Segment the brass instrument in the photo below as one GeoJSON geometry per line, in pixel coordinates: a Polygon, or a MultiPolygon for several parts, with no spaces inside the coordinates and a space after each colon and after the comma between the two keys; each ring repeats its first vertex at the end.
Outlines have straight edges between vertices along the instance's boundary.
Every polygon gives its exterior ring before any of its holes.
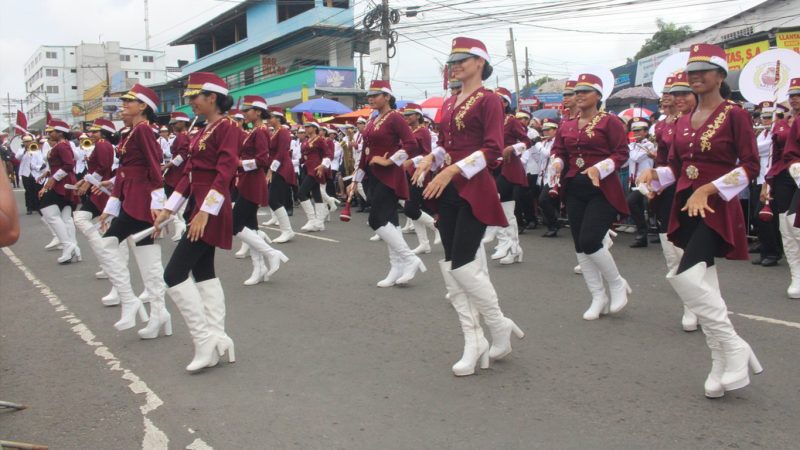
{"type": "Polygon", "coordinates": [[[31,151],[36,151],[40,150],[40,148],[39,146],[35,141],[28,146],[28,150],[31,151]]]}
{"type": "Polygon", "coordinates": [[[80,141],[80,146],[83,150],[88,151],[92,150],[94,148],[94,144],[92,140],[87,138],[80,141]]]}

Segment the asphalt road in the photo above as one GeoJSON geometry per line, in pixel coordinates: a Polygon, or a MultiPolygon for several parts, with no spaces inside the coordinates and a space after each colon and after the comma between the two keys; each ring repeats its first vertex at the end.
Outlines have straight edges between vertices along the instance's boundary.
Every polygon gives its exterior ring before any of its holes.
{"type": "MultiPolygon", "coordinates": [[[[284,449],[329,449],[704,448],[797,448],[800,435],[799,387],[800,302],[785,299],[788,267],[762,268],[743,262],[719,262],[719,274],[736,329],[754,348],[766,370],[750,386],[714,401],[703,398],[703,383],[711,362],[701,332],[685,333],[680,329],[681,304],[664,279],[665,269],[659,246],[630,250],[631,235],[619,235],[612,252],[635,293],[622,313],[589,323],[580,318],[591,299],[581,277],[571,272],[576,261],[566,232],[556,239],[542,239],[540,229],[522,234],[525,263],[489,269],[505,312],[528,333],[524,340],[513,342],[514,354],[471,377],[455,378],[449,368],[460,356],[463,344],[457,317],[447,301],[436,261],[443,256],[440,248],[423,257],[429,269],[406,288],[379,289],[374,284],[389,270],[385,244],[371,242],[365,214],[355,214],[351,223],[332,221],[326,231],[279,246],[291,259],[268,283],[249,288],[240,284],[250,273],[250,261],[234,259],[233,252],[218,252],[216,266],[228,300],[227,330],[236,343],[237,362],[190,375],[183,369],[192,358],[192,345],[182,318],[170,300],[175,335],[150,341],[140,341],[134,329],[118,333],[113,327],[120,309],[103,307],[98,299],[108,291],[108,281],[94,279],[96,260],[81,236],[84,262],[63,266],[56,264],[57,253],[42,250],[51,237],[37,216],[20,216],[24,232],[18,244],[0,253],[0,399],[27,404],[30,408],[18,412],[0,411],[0,439],[46,444],[55,449],[284,449]]],[[[161,240],[165,262],[175,245],[161,240]]],[[[292,221],[297,230],[304,221],[299,207],[292,221]]],[[[133,268],[137,293],[142,282],[133,268]]],[[[413,248],[417,238],[406,235],[413,248]]]]}

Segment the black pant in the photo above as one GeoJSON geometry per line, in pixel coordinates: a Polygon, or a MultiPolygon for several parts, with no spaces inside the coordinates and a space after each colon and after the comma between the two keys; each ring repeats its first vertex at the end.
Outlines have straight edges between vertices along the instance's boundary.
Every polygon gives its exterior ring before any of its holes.
{"type": "Polygon", "coordinates": [[[424,189],[409,182],[409,198],[405,201],[404,210],[405,215],[412,220],[417,220],[421,217],[422,211],[423,196],[422,195],[424,189]]]}
{"type": "Polygon", "coordinates": [[[521,212],[524,219],[527,223],[536,223],[537,219],[536,214],[536,203],[539,198],[540,192],[540,187],[537,182],[538,180],[538,175],[532,174],[528,174],[527,177],[528,183],[528,187],[520,187],[518,192],[519,196],[517,207],[521,212]]]}
{"type": "Polygon", "coordinates": [[[375,177],[368,174],[366,190],[371,201],[371,208],[369,213],[368,222],[372,229],[376,230],[391,222],[396,227],[399,223],[397,207],[398,202],[398,198],[393,190],[381,182],[375,177]]]}
{"type": "Polygon", "coordinates": [[[177,245],[165,269],[164,276],[165,283],[168,287],[172,287],[181,283],[188,279],[189,273],[193,275],[195,282],[200,282],[216,278],[214,266],[215,247],[201,240],[190,242],[185,234],[177,245]]]}
{"type": "MultiPolygon", "coordinates": [[[[119,216],[113,219],[109,227],[103,237],[116,237],[120,243],[122,242],[131,235],[144,230],[152,226],[150,223],[138,220],[130,216],[121,207],[119,216]]],[[[152,245],[154,242],[153,237],[149,236],[148,237],[140,241],[135,245],[139,246],[152,245]]]]}
{"type": "Polygon", "coordinates": [[[303,179],[299,189],[298,197],[301,202],[308,200],[313,196],[314,202],[321,203],[322,201],[320,189],[320,185],[314,177],[310,176],[305,176],[303,179]]]}
{"type": "Polygon", "coordinates": [[[636,225],[638,234],[647,234],[647,222],[645,217],[645,213],[647,201],[646,197],[637,190],[631,190],[627,197],[627,202],[631,213],[631,217],[636,225]]]}
{"type": "MultiPolygon", "coordinates": [[[[681,273],[701,262],[705,262],[708,267],[713,266],[715,256],[721,251],[724,241],[720,235],[706,225],[705,221],[700,217],[689,217],[688,212],[679,212],[679,227],[676,232],[679,242],[686,242],[684,250],[684,254],[680,262],[677,273],[681,273]]],[[[681,193],[679,200],[684,204],[694,190],[688,189],[681,193]]]]}
{"type": "Polygon", "coordinates": [[[775,215],[789,211],[796,204],[793,200],[798,189],[792,177],[789,174],[787,169],[773,179],[771,185],[771,195],[772,199],[770,203],[772,210],[775,215]]]}
{"type": "Polygon", "coordinates": [[[602,242],[607,232],[616,218],[618,213],[599,188],[594,186],[589,178],[585,175],[577,175],[566,182],[566,207],[575,249],[577,253],[593,254],[602,248],[602,242]]]}
{"type": "Polygon", "coordinates": [[[558,217],[560,212],[560,197],[553,198],[549,196],[550,186],[545,184],[540,190],[539,197],[539,206],[541,210],[544,224],[547,226],[548,230],[557,230],[559,227],[558,217]]]}
{"type": "Polygon", "coordinates": [[[78,211],[84,211],[92,213],[92,218],[96,218],[102,213],[92,201],[86,196],[78,207],[78,211]]]}
{"type": "Polygon", "coordinates": [[[327,182],[325,187],[326,191],[326,192],[329,196],[334,197],[336,196],[336,176],[338,172],[333,170],[331,172],[331,179],[327,182]]]}
{"type": "Polygon", "coordinates": [[[258,230],[257,213],[258,213],[259,205],[248,200],[241,196],[234,205],[232,210],[233,222],[233,234],[235,235],[242,231],[246,227],[252,230],[258,230]]]}
{"type": "MultiPolygon", "coordinates": [[[[439,216],[438,225],[445,254],[445,261],[451,261],[451,269],[456,269],[474,261],[477,252],[487,226],[479,221],[474,215],[470,204],[459,196],[457,190],[451,183],[446,187],[439,200],[438,205],[439,216]]],[[[494,195],[493,191],[485,195],[494,195]]]]}
{"type": "Polygon", "coordinates": [[[280,174],[273,172],[269,188],[269,206],[273,211],[277,210],[286,205],[287,195],[290,200],[291,191],[288,184],[280,174]]]}
{"type": "Polygon", "coordinates": [[[765,222],[759,218],[759,213],[764,205],[760,200],[761,185],[754,183],[750,185],[750,197],[751,223],[753,223],[759,240],[761,258],[773,258],[778,259],[782,253],[782,249],[778,219],[779,217],[778,213],[774,211],[772,220],[765,222]]]}
{"type": "Polygon", "coordinates": [[[25,176],[27,177],[22,177],[22,181],[25,192],[25,202],[27,211],[37,211],[39,208],[39,202],[38,193],[41,189],[42,185],[38,184],[33,176],[25,176]]]}
{"type": "Polygon", "coordinates": [[[517,186],[511,183],[500,173],[500,169],[497,169],[497,174],[495,178],[498,193],[499,193],[501,202],[506,202],[515,200],[515,193],[517,186]]]}
{"type": "Polygon", "coordinates": [[[668,229],[672,206],[674,201],[676,185],[673,184],[662,191],[656,198],[656,203],[655,207],[656,211],[656,216],[659,232],[660,233],[667,233],[668,229]]]}
{"type": "Polygon", "coordinates": [[[67,207],[72,207],[72,203],[63,196],[58,194],[55,190],[51,189],[43,195],[39,201],[39,205],[40,209],[49,206],[54,205],[58,206],[60,210],[62,210],[67,207]]]}
{"type": "Polygon", "coordinates": [[[166,197],[169,198],[172,194],[174,192],[175,188],[166,184],[164,184],[164,189],[166,197]]]}

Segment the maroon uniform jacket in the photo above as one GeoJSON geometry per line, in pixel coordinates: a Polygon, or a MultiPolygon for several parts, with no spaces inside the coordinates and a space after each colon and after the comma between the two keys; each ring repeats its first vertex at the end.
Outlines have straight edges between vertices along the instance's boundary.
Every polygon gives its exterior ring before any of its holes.
{"type": "Polygon", "coordinates": [[[504,109],[501,98],[491,91],[481,86],[461,103],[456,105],[457,96],[452,96],[446,99],[443,106],[439,137],[439,145],[445,149],[447,155],[445,161],[446,165],[454,164],[481,150],[488,166],[469,179],[459,173],[453,177],[452,182],[460,197],[469,203],[476,219],[488,226],[507,227],[508,223],[498,197],[496,184],[489,170],[497,167],[497,158],[502,155],[504,109]]]}
{"type": "Polygon", "coordinates": [[[64,198],[73,205],[73,209],[77,205],[78,199],[73,190],[66,190],[65,184],[76,184],[77,178],[73,170],[75,165],[74,154],[71,146],[68,141],[62,141],[51,148],[47,156],[47,160],[51,178],[58,170],[62,170],[68,174],[53,185],[52,190],[64,198]]]}
{"type": "MultiPolygon", "coordinates": [[[[431,134],[427,127],[421,125],[414,128],[412,132],[416,145],[412,148],[405,149],[408,155],[409,160],[419,156],[425,156],[431,153],[432,140],[431,139],[431,134]]],[[[413,176],[416,169],[413,165],[410,164],[406,171],[409,177],[413,176]]]]}
{"type": "MultiPolygon", "coordinates": [[[[101,181],[109,180],[112,176],[112,168],[114,160],[115,149],[111,143],[103,139],[99,139],[95,144],[94,150],[90,154],[87,159],[87,166],[88,174],[96,174],[101,181]]],[[[89,199],[96,206],[99,211],[103,211],[108,200],[108,195],[101,192],[97,194],[91,193],[89,199]]]]}
{"type": "Polygon", "coordinates": [[[172,161],[175,161],[179,156],[181,163],[177,166],[173,165],[166,173],[164,177],[165,184],[173,188],[176,186],[180,179],[185,165],[183,164],[188,159],[189,145],[190,139],[187,132],[184,131],[177,134],[171,146],[172,161]]]}
{"type": "Polygon", "coordinates": [[[791,159],[784,158],[784,151],[791,134],[792,127],[785,118],[778,121],[774,124],[772,129],[773,133],[772,137],[773,141],[773,151],[772,164],[766,175],[768,181],[787,169],[791,163],[791,159]]]}
{"type": "MultiPolygon", "coordinates": [[[[685,115],[677,120],[675,136],[670,153],[669,164],[677,180],[676,199],[687,189],[696,189],[721,177],[739,166],[743,168],[749,180],[753,180],[758,176],[760,164],[752,123],[749,113],[731,101],[724,101],[697,130],[693,129],[691,122],[692,113],[685,115]]],[[[722,237],[725,242],[724,248],[716,256],[731,259],[749,259],[746,232],[746,226],[740,203],[737,199],[726,201],[717,195],[708,198],[709,207],[716,212],[707,214],[703,222],[722,237]]],[[[687,243],[678,240],[679,216],[683,203],[675,200],[672,207],[667,237],[680,248],[685,248],[687,243]]]]}
{"type": "MultiPolygon", "coordinates": [[[[504,148],[519,143],[525,143],[526,149],[532,147],[532,141],[528,138],[526,128],[514,115],[506,114],[504,121],[504,148]]],[[[510,184],[528,187],[527,175],[525,168],[516,152],[512,152],[508,160],[502,162],[502,166],[501,173],[510,184]]]]}
{"type": "Polygon", "coordinates": [[[564,162],[564,179],[568,180],[572,178],[596,164],[607,159],[613,160],[615,168],[614,172],[601,179],[600,188],[606,198],[618,212],[625,215],[629,214],[626,198],[618,173],[620,168],[627,162],[629,156],[628,137],[624,126],[618,118],[600,111],[588,124],[579,129],[579,120],[578,116],[562,123],[555,137],[552,152],[564,162]]]}
{"type": "Polygon", "coordinates": [[[128,216],[143,222],[154,223],[151,214],[151,192],[163,188],[163,181],[161,173],[161,163],[163,159],[163,152],[156,140],[149,121],[142,121],[132,128],[126,135],[118,146],[119,164],[116,175],[112,196],[120,200],[122,208],[128,216]]]}
{"type": "Polygon", "coordinates": [[[325,139],[318,135],[311,139],[306,139],[301,146],[301,158],[307,175],[313,177],[319,184],[324,185],[326,182],[326,176],[324,172],[321,177],[317,175],[316,168],[322,164],[323,159],[327,157],[327,144],[325,143],[325,139]]]}
{"type": "Polygon", "coordinates": [[[401,113],[395,110],[391,110],[383,116],[377,116],[370,119],[363,131],[364,147],[360,159],[358,167],[370,176],[375,178],[394,191],[395,195],[401,199],[407,199],[409,195],[408,181],[402,167],[394,164],[389,166],[369,165],[370,161],[376,156],[383,156],[390,158],[398,151],[416,148],[416,141],[407,122],[401,113]]]}
{"type": "Polygon", "coordinates": [[[665,119],[656,123],[654,130],[657,149],[657,153],[655,163],[655,167],[660,167],[667,166],[670,148],[674,137],[676,121],[668,123],[668,119],[665,119]]]}
{"type": "Polygon", "coordinates": [[[281,176],[287,184],[297,186],[297,177],[293,167],[291,151],[291,143],[292,139],[290,131],[281,125],[278,130],[272,133],[270,139],[269,159],[270,167],[275,160],[281,163],[276,173],[281,176]]]}
{"type": "Polygon", "coordinates": [[[243,136],[241,129],[236,126],[231,118],[223,117],[201,129],[191,140],[189,150],[189,159],[181,179],[174,191],[184,197],[192,196],[195,202],[192,219],[202,207],[211,189],[217,193],[208,196],[209,203],[222,203],[217,215],[209,214],[208,221],[201,239],[208,244],[224,249],[230,249],[232,244],[232,212],[230,187],[238,165],[238,155],[243,136]]]}
{"type": "Polygon", "coordinates": [[[268,129],[264,124],[247,134],[241,147],[240,158],[242,161],[249,160],[254,160],[256,166],[255,170],[246,171],[240,167],[237,188],[240,196],[253,203],[263,206],[267,206],[268,202],[268,196],[266,179],[265,175],[269,165],[269,154],[270,138],[268,129]]]}

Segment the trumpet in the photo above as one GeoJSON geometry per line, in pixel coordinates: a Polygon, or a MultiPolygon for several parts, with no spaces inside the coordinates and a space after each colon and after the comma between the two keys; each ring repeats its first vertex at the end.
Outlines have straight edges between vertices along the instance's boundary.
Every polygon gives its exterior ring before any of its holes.
{"type": "Polygon", "coordinates": [[[28,151],[35,151],[40,150],[40,148],[39,146],[35,141],[28,146],[28,151]]]}
{"type": "Polygon", "coordinates": [[[87,138],[80,141],[80,147],[84,150],[88,151],[94,148],[94,144],[92,140],[87,138]]]}

